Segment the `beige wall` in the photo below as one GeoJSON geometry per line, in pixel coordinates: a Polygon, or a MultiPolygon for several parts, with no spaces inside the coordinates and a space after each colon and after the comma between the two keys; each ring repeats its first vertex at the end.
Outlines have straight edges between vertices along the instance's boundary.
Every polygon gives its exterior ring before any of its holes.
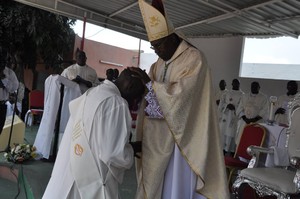
{"type": "MultiPolygon", "coordinates": [[[[84,43],[84,50],[86,54],[87,58],[87,63],[88,65],[96,70],[98,77],[105,78],[106,76],[106,70],[109,68],[115,68],[119,70],[121,72],[125,67],[130,66],[137,66],[137,64],[138,50],[134,51],[135,50],[129,50],[97,42],[86,39],[84,43]],[[100,62],[101,60],[104,61],[123,65],[123,67],[109,64],[105,64],[100,62]]],[[[76,51],[77,47],[80,48],[81,38],[76,35],[75,43],[74,48],[74,52],[76,51]]]]}

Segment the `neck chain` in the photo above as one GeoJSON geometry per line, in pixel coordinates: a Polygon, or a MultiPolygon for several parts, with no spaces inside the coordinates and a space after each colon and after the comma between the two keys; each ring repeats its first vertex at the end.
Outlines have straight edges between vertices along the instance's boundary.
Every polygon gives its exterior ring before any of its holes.
{"type": "Polygon", "coordinates": [[[189,48],[187,48],[184,50],[176,56],[177,57],[172,60],[168,62],[166,60],[165,62],[164,71],[163,78],[163,82],[165,82],[165,78],[166,76],[167,70],[170,64],[174,61],[179,57],[180,57],[181,54],[189,48]]]}
{"type": "Polygon", "coordinates": [[[163,78],[163,82],[165,82],[165,79],[168,67],[171,62],[167,63],[168,62],[165,62],[164,71],[163,78]]]}

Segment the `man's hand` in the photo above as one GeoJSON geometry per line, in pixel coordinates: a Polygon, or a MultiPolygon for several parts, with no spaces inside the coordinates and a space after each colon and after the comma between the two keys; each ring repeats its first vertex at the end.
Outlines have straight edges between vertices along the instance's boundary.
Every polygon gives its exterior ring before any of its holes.
{"type": "Polygon", "coordinates": [[[244,115],[243,114],[242,119],[246,122],[244,123],[248,124],[252,122],[244,115]]]}
{"type": "Polygon", "coordinates": [[[235,110],[235,106],[232,104],[228,104],[226,108],[230,110],[235,110]]]}
{"type": "Polygon", "coordinates": [[[275,115],[278,114],[285,114],[286,110],[283,108],[278,108],[275,113],[275,115]]]}
{"type": "Polygon", "coordinates": [[[72,79],[74,80],[71,80],[79,84],[81,83],[84,84],[89,88],[93,87],[92,86],[92,83],[91,82],[86,80],[82,78],[78,75],[77,74],[76,78],[72,79]]]}
{"type": "Polygon", "coordinates": [[[142,152],[142,142],[141,141],[137,141],[135,142],[129,142],[129,145],[130,143],[134,151],[134,155],[136,158],[140,158],[140,156],[136,154],[142,152]]]}
{"type": "Polygon", "coordinates": [[[254,118],[250,119],[251,124],[252,123],[255,123],[261,119],[262,119],[262,117],[258,115],[259,116],[257,116],[254,118]]]}
{"type": "Polygon", "coordinates": [[[81,77],[77,75],[76,78],[75,78],[71,80],[77,83],[80,83],[81,81],[81,77]]]}
{"type": "Polygon", "coordinates": [[[129,67],[127,68],[136,74],[134,75],[136,75],[142,80],[144,84],[146,84],[151,81],[150,77],[149,77],[145,71],[146,70],[139,69],[141,68],[133,67],[129,67]]]}

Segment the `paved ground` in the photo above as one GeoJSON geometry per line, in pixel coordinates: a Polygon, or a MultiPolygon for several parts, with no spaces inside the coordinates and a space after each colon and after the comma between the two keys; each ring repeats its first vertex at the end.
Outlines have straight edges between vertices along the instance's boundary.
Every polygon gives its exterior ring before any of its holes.
{"type": "MultiPolygon", "coordinates": [[[[33,199],[40,199],[42,196],[46,187],[52,172],[53,164],[48,162],[38,161],[35,160],[26,162],[22,164],[13,164],[6,161],[3,156],[3,153],[0,153],[0,199],[33,199]],[[24,176],[20,175],[20,171],[23,171],[24,176]],[[27,190],[24,186],[28,185],[27,190]]],[[[135,194],[136,187],[135,168],[133,167],[126,172],[123,183],[120,187],[119,191],[122,199],[133,199],[135,194]]],[[[26,128],[25,135],[25,143],[33,144],[35,139],[36,133],[38,129],[38,126],[35,126],[26,128]]]]}

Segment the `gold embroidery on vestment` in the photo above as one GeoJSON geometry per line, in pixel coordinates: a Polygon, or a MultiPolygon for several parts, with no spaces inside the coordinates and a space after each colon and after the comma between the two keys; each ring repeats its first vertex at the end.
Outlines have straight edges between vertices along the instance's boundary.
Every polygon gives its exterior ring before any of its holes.
{"type": "Polygon", "coordinates": [[[74,151],[76,155],[81,156],[84,150],[82,146],[78,144],[77,143],[74,147],[74,151]]]}

